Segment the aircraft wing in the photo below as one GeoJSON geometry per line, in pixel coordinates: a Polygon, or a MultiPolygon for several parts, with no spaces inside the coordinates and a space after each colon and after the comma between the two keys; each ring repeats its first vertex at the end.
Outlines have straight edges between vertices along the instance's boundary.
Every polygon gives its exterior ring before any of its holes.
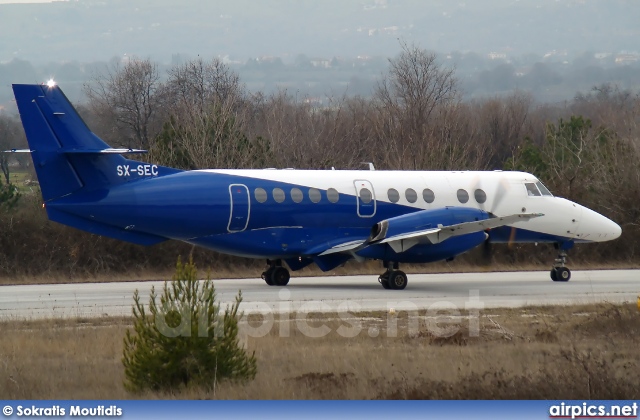
{"type": "Polygon", "coordinates": [[[446,226],[438,225],[437,228],[408,232],[388,237],[376,242],[371,242],[370,239],[350,241],[336,245],[318,254],[320,256],[328,255],[336,253],[349,253],[353,254],[359,250],[372,245],[386,243],[397,253],[403,252],[420,243],[425,243],[438,244],[452,237],[478,232],[503,226],[522,221],[527,221],[533,218],[544,216],[540,213],[526,213],[524,214],[516,214],[491,218],[483,220],[468,222],[446,226]]]}
{"type": "Polygon", "coordinates": [[[367,245],[367,240],[357,240],[353,241],[350,241],[336,245],[318,254],[319,256],[323,256],[332,254],[337,253],[345,253],[355,252],[355,250],[361,249],[367,245]]]}
{"type": "Polygon", "coordinates": [[[377,243],[388,243],[391,248],[396,252],[403,252],[419,243],[423,243],[428,242],[432,244],[440,243],[452,237],[478,232],[511,224],[520,221],[527,221],[533,218],[540,217],[545,214],[540,213],[528,213],[524,214],[516,214],[491,218],[483,220],[468,222],[446,226],[438,225],[437,228],[413,232],[409,232],[385,238],[377,243]]]}

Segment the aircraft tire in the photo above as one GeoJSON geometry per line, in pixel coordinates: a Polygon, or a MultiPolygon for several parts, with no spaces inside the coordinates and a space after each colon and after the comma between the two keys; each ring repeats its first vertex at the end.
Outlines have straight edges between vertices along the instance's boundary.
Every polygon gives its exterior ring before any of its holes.
{"type": "Polygon", "coordinates": [[[402,271],[398,270],[394,270],[389,273],[389,283],[390,289],[397,290],[402,290],[406,288],[408,281],[407,275],[402,271]]]}
{"type": "Polygon", "coordinates": [[[387,290],[391,288],[387,278],[385,278],[381,276],[379,279],[379,281],[383,288],[387,290]]]}
{"type": "Polygon", "coordinates": [[[272,286],[274,285],[273,280],[273,268],[269,268],[269,269],[262,273],[262,278],[266,283],[267,285],[272,286]]]}
{"type": "Polygon", "coordinates": [[[273,285],[278,286],[286,286],[290,279],[290,273],[286,268],[282,267],[275,267],[271,276],[272,281],[273,285]]]}
{"type": "Polygon", "coordinates": [[[558,281],[557,276],[557,270],[554,266],[554,268],[552,268],[550,272],[550,276],[553,282],[558,281]]]}
{"type": "Polygon", "coordinates": [[[564,267],[560,267],[556,268],[556,273],[557,281],[566,282],[570,280],[571,276],[571,272],[568,268],[564,267]]]}

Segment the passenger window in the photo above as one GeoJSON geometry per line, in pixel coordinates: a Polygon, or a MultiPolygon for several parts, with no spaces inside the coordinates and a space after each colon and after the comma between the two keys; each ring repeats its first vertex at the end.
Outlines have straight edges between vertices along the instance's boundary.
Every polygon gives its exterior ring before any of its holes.
{"type": "Polygon", "coordinates": [[[534,183],[525,183],[525,186],[527,191],[527,195],[530,196],[541,196],[541,194],[538,189],[534,183]]]}
{"type": "Polygon", "coordinates": [[[254,192],[255,198],[259,203],[263,203],[266,202],[267,198],[267,192],[262,188],[256,188],[254,192]]]}
{"type": "Polygon", "coordinates": [[[477,203],[482,204],[486,202],[487,197],[485,192],[481,189],[476,189],[474,193],[475,201],[476,199],[477,203]]]}
{"type": "Polygon", "coordinates": [[[319,190],[315,188],[310,188],[309,191],[309,196],[310,200],[314,203],[316,203],[320,202],[321,198],[321,194],[319,190]]]}
{"type": "Polygon", "coordinates": [[[390,188],[388,191],[388,196],[389,200],[393,203],[397,203],[399,201],[400,195],[399,197],[399,192],[395,189],[394,188],[390,188]]]}
{"type": "Polygon", "coordinates": [[[433,203],[435,199],[435,195],[433,191],[432,190],[427,188],[423,190],[423,198],[426,203],[433,203]]]}
{"type": "Polygon", "coordinates": [[[361,202],[365,204],[369,204],[372,200],[372,194],[370,190],[366,188],[362,188],[360,191],[360,198],[361,202]]]}
{"type": "Polygon", "coordinates": [[[457,197],[460,203],[467,203],[469,199],[469,195],[467,191],[463,189],[459,189],[457,192],[457,197]]]}
{"type": "Polygon", "coordinates": [[[408,188],[405,192],[405,197],[409,203],[415,203],[417,200],[417,195],[416,191],[410,188],[408,188]]]}
{"type": "Polygon", "coordinates": [[[536,184],[536,185],[544,197],[545,196],[552,196],[551,192],[539,181],[536,184]]]}
{"type": "Polygon", "coordinates": [[[333,188],[329,188],[327,191],[327,199],[332,203],[337,203],[339,200],[339,194],[337,190],[333,188]]]}
{"type": "Polygon", "coordinates": [[[285,194],[283,190],[280,188],[274,188],[272,194],[274,199],[277,203],[281,203],[284,202],[285,198],[285,194]]]}
{"type": "Polygon", "coordinates": [[[296,203],[300,203],[303,199],[303,195],[302,191],[298,188],[292,188],[291,191],[291,196],[292,200],[296,203]]]}

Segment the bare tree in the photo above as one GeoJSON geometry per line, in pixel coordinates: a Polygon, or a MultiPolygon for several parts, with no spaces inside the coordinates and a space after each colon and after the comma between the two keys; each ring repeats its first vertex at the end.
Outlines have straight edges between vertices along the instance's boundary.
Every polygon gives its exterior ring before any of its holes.
{"type": "Polygon", "coordinates": [[[239,76],[217,58],[207,62],[199,58],[170,69],[167,85],[167,112],[169,116],[151,153],[165,163],[192,168],[250,167],[259,163],[268,148],[267,142],[261,138],[249,138],[245,132],[248,108],[243,86],[239,83],[239,76]]]}
{"type": "Polygon", "coordinates": [[[445,170],[472,169],[487,169],[490,149],[487,145],[488,140],[483,134],[481,127],[476,123],[474,113],[471,107],[463,103],[455,103],[448,106],[439,108],[433,119],[432,137],[428,141],[422,143],[421,153],[422,167],[437,168],[445,170]]]}
{"type": "Polygon", "coordinates": [[[525,136],[530,124],[529,118],[533,102],[531,94],[523,92],[515,92],[505,97],[487,99],[480,102],[474,102],[472,111],[476,116],[482,141],[487,149],[487,156],[486,168],[501,169],[505,162],[513,155],[525,136]]]}
{"type": "Polygon", "coordinates": [[[169,77],[168,85],[173,105],[177,103],[195,105],[202,111],[211,104],[227,102],[239,103],[243,99],[244,93],[238,74],[231,69],[219,59],[215,58],[206,63],[201,57],[183,64],[175,66],[168,71],[169,77]]]}
{"type": "Polygon", "coordinates": [[[322,111],[304,98],[300,99],[291,95],[286,90],[281,90],[261,99],[255,106],[254,121],[255,130],[270,140],[274,157],[274,165],[280,167],[314,167],[315,151],[319,143],[329,135],[328,128],[322,122],[322,111]]]}
{"type": "Polygon", "coordinates": [[[374,96],[379,105],[378,136],[387,140],[387,150],[391,166],[417,169],[428,163],[428,155],[433,153],[435,148],[441,147],[434,133],[433,117],[437,109],[455,106],[460,101],[454,69],[446,67],[439,63],[435,54],[429,53],[424,49],[402,43],[402,51],[398,57],[389,61],[389,71],[379,83],[374,96]]]}
{"type": "Polygon", "coordinates": [[[160,81],[157,65],[148,59],[139,59],[133,58],[124,64],[118,62],[107,69],[106,74],[94,74],[92,80],[84,85],[84,91],[89,99],[89,105],[93,113],[100,117],[104,125],[113,127],[113,131],[106,135],[111,141],[123,146],[147,149],[158,132],[162,99],[163,85],[160,81]]]}
{"type": "Polygon", "coordinates": [[[251,126],[252,130],[270,140],[274,166],[304,168],[360,168],[363,161],[375,161],[377,152],[374,141],[371,119],[375,113],[370,101],[362,98],[326,97],[321,105],[312,98],[291,94],[284,89],[266,97],[256,98],[251,126]]]}

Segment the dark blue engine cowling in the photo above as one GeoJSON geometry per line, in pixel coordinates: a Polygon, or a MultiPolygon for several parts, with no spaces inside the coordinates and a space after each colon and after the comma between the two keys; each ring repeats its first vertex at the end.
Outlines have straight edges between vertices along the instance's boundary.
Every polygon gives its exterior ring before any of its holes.
{"type": "Polygon", "coordinates": [[[447,226],[462,223],[488,219],[489,215],[484,210],[456,207],[447,207],[439,209],[421,211],[385,220],[378,223],[372,228],[370,239],[372,245],[357,252],[359,256],[390,261],[405,262],[431,262],[451,258],[468,251],[481,244],[487,236],[484,231],[477,232],[450,238],[438,244],[419,244],[402,253],[397,253],[387,244],[374,244],[384,239],[406,233],[436,228],[440,225],[447,226]]]}

